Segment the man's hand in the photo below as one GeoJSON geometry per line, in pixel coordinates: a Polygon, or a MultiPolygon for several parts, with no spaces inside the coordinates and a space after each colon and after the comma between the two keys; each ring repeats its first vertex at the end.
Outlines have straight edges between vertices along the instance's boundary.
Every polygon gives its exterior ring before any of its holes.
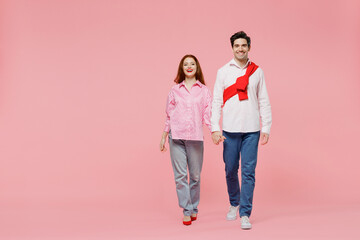
{"type": "Polygon", "coordinates": [[[268,142],[269,138],[269,134],[265,133],[261,133],[260,140],[261,145],[264,145],[268,142]]]}
{"type": "Polygon", "coordinates": [[[225,140],[226,138],[223,136],[222,135],[220,131],[216,131],[212,133],[212,137],[213,143],[217,145],[221,142],[225,140]]]}

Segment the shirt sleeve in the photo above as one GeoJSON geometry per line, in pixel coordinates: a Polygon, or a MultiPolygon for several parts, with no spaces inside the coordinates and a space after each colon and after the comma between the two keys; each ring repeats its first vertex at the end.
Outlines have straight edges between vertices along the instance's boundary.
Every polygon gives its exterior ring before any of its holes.
{"type": "Polygon", "coordinates": [[[211,124],[212,132],[219,131],[221,130],[219,122],[220,120],[223,103],[223,90],[224,92],[223,85],[223,75],[222,73],[219,69],[218,71],[214,88],[211,116],[211,124]]]}
{"type": "Polygon", "coordinates": [[[169,132],[170,130],[170,117],[175,108],[175,100],[174,95],[172,91],[173,90],[171,90],[168,95],[167,99],[166,108],[166,117],[164,130],[165,132],[169,132]]]}
{"type": "Polygon", "coordinates": [[[211,113],[212,97],[209,89],[207,88],[205,89],[207,89],[204,104],[205,105],[204,107],[203,122],[209,129],[211,133],[211,124],[210,119],[211,113]]]}
{"type": "Polygon", "coordinates": [[[264,133],[270,134],[270,130],[272,123],[272,116],[271,107],[269,99],[265,82],[265,79],[263,71],[261,71],[259,84],[258,87],[258,101],[262,126],[262,130],[260,130],[264,133]]]}

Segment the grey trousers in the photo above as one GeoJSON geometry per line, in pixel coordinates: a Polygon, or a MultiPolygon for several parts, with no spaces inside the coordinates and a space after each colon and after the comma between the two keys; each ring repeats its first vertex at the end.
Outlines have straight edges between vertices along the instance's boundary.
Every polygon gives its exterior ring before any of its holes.
{"type": "Polygon", "coordinates": [[[198,209],[197,207],[199,203],[200,197],[200,177],[203,161],[203,141],[182,140],[178,139],[171,139],[171,133],[169,133],[169,143],[171,160],[173,168],[178,199],[179,205],[183,210],[184,215],[189,216],[193,213],[197,213],[198,209]],[[188,180],[188,169],[189,171],[189,183],[188,180]]]}

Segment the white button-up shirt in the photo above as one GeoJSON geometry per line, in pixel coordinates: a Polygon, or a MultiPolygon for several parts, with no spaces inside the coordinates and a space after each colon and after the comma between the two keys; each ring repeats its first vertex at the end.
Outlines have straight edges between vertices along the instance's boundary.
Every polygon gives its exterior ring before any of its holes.
{"type": "Polygon", "coordinates": [[[218,70],[217,76],[214,88],[211,121],[212,132],[216,131],[220,131],[220,127],[219,123],[221,115],[221,109],[223,112],[223,121],[222,130],[229,132],[255,132],[260,130],[260,118],[261,120],[261,131],[269,134],[272,122],[271,108],[265,82],[264,74],[260,66],[250,77],[247,89],[248,99],[240,101],[237,94],[229,99],[224,105],[223,102],[223,93],[226,88],[234,84],[238,77],[245,75],[247,67],[251,60],[248,60],[247,64],[242,68],[233,59],[218,70]]]}

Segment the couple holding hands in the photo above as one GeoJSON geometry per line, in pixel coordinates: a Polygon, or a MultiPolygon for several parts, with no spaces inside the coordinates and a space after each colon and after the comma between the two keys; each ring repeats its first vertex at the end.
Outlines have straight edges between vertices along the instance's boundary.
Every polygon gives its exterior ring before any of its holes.
{"type": "Polygon", "coordinates": [[[249,219],[252,209],[253,195],[255,184],[255,170],[257,162],[258,143],[264,144],[268,142],[272,119],[271,108],[265,83],[264,73],[255,63],[249,60],[248,56],[251,46],[250,37],[243,30],[232,35],[230,39],[234,58],[218,70],[212,99],[210,91],[206,86],[199,62],[194,55],[186,55],[181,59],[175,81],[176,85],[172,87],[168,95],[166,107],[166,118],[164,131],[160,143],[160,151],[166,151],[165,145],[167,136],[169,141],[170,155],[174,174],[179,205],[183,210],[183,225],[189,225],[197,219],[200,194],[200,177],[203,161],[203,123],[209,128],[212,134],[212,141],[217,145],[223,141],[223,158],[225,165],[226,179],[230,205],[226,218],[230,220],[236,220],[238,211],[241,219],[241,229],[251,229],[252,226],[249,219]],[[238,175],[240,157],[241,155],[241,192],[238,175]],[[222,132],[219,123],[222,111],[223,115],[222,132]]]}

